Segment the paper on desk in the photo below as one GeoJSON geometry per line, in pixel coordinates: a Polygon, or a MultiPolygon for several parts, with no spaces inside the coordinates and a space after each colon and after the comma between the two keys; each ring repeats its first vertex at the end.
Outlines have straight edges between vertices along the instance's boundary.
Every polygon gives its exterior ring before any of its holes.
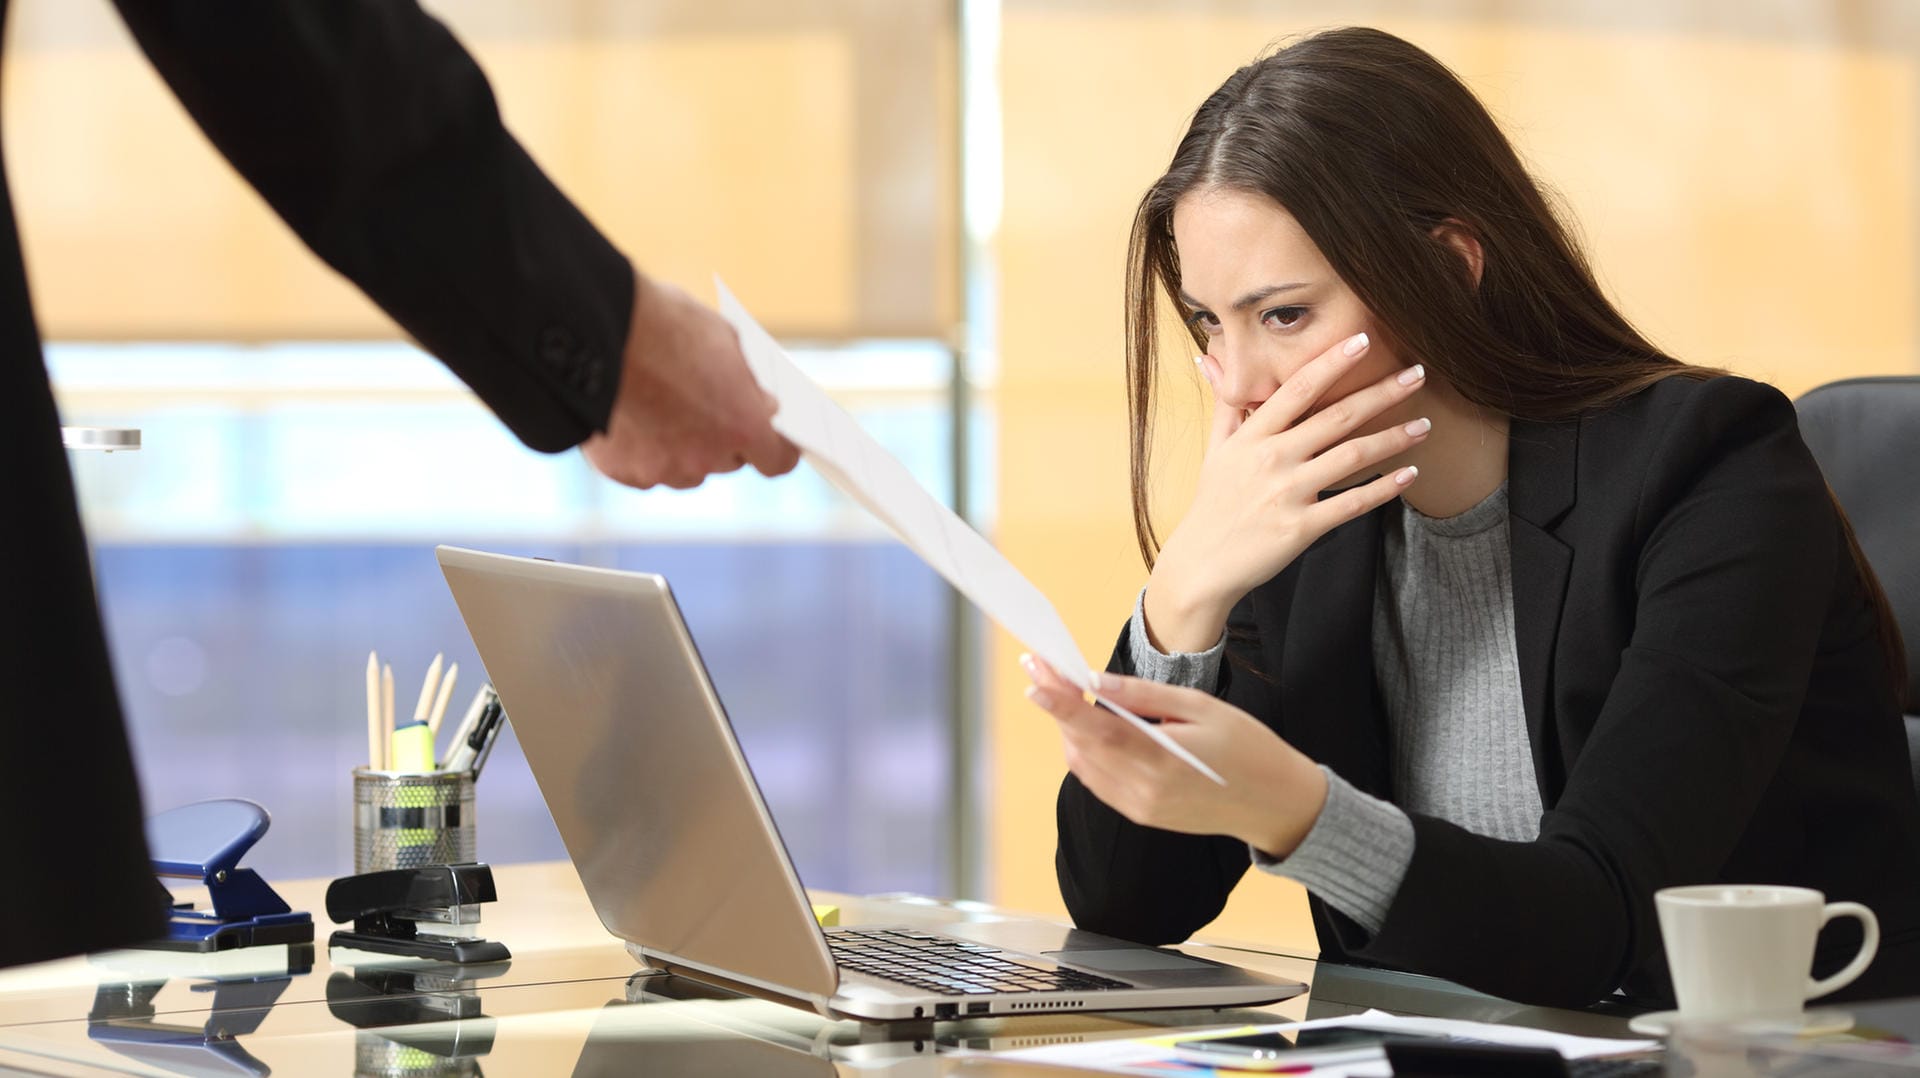
{"type": "MultiPolygon", "coordinates": [[[[1170,1075],[1244,1075],[1248,1072],[1188,1064],[1174,1055],[1171,1045],[1178,1040],[1218,1034],[1275,1030],[1288,1031],[1346,1025],[1363,1025],[1367,1028],[1446,1036],[1462,1040],[1521,1047],[1549,1047],[1570,1060],[1632,1053],[1658,1047],[1657,1040],[1596,1038],[1561,1034],[1525,1027],[1449,1019],[1399,1016],[1374,1009],[1361,1014],[1278,1025],[1190,1032],[1135,1039],[1113,1039],[1071,1044],[1057,1044],[992,1054],[997,1058],[1165,1078],[1170,1075]]],[[[1392,1072],[1381,1049],[1368,1058],[1316,1064],[1311,1069],[1312,1078],[1391,1078],[1392,1072]]]]}
{"type": "Polygon", "coordinates": [[[908,470],[806,376],[716,276],[720,313],[736,330],[746,359],[758,383],[779,402],[773,426],[802,450],[815,469],[877,517],[934,570],[1070,682],[1094,692],[1102,704],[1139,728],[1170,752],[1221,786],[1226,780],[1161,730],[1092,690],[1091,671],[1055,608],[993,545],[920,486],[908,470]]]}

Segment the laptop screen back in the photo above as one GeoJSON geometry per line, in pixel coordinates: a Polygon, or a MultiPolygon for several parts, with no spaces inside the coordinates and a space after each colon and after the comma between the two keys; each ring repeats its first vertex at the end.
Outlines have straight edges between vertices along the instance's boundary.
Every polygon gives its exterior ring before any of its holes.
{"type": "Polygon", "coordinates": [[[444,574],[582,882],[604,926],[657,959],[686,964],[798,997],[830,998],[838,978],[806,898],[664,578],[440,547],[437,552],[444,574]]]}

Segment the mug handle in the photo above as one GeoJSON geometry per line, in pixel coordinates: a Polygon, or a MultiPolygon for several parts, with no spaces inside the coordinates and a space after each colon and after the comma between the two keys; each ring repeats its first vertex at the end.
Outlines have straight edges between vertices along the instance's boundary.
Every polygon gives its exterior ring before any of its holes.
{"type": "Polygon", "coordinates": [[[1861,949],[1847,966],[1827,978],[1817,981],[1809,977],[1806,998],[1810,1000],[1833,992],[1851,983],[1867,969],[1877,951],[1880,934],[1877,918],[1869,908],[1857,902],[1836,902],[1824,906],[1821,928],[1837,917],[1851,916],[1861,920],[1864,936],[1861,949]]]}

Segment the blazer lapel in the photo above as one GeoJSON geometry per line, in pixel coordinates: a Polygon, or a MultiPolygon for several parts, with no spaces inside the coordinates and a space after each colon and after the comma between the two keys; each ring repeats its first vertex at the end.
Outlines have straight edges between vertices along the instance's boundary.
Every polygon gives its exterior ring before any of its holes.
{"type": "Polygon", "coordinates": [[[1381,526],[1379,510],[1330,531],[1306,551],[1297,562],[1297,580],[1286,627],[1279,685],[1283,728],[1295,747],[1367,792],[1383,797],[1391,796],[1384,713],[1378,701],[1371,655],[1371,625],[1381,526]]]}
{"type": "Polygon", "coordinates": [[[1552,662],[1572,560],[1572,551],[1552,530],[1575,503],[1579,422],[1542,423],[1514,420],[1509,429],[1509,480],[1511,571],[1514,600],[1514,624],[1523,703],[1535,769],[1543,804],[1552,807],[1565,781],[1554,739],[1550,699],[1552,662]]]}

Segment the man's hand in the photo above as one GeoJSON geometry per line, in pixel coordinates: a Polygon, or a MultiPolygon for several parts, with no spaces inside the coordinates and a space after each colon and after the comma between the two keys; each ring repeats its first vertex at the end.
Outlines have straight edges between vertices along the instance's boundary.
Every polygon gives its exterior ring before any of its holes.
{"type": "Polygon", "coordinates": [[[765,476],[781,475],[796,467],[800,451],[770,426],[776,402],[755,383],[731,327],[717,314],[680,289],[636,275],[636,293],[618,393],[605,431],[589,438],[581,447],[584,455],[602,473],[619,482],[644,489],[659,484],[682,489],[696,487],[708,476],[751,464],[765,476]]]}

